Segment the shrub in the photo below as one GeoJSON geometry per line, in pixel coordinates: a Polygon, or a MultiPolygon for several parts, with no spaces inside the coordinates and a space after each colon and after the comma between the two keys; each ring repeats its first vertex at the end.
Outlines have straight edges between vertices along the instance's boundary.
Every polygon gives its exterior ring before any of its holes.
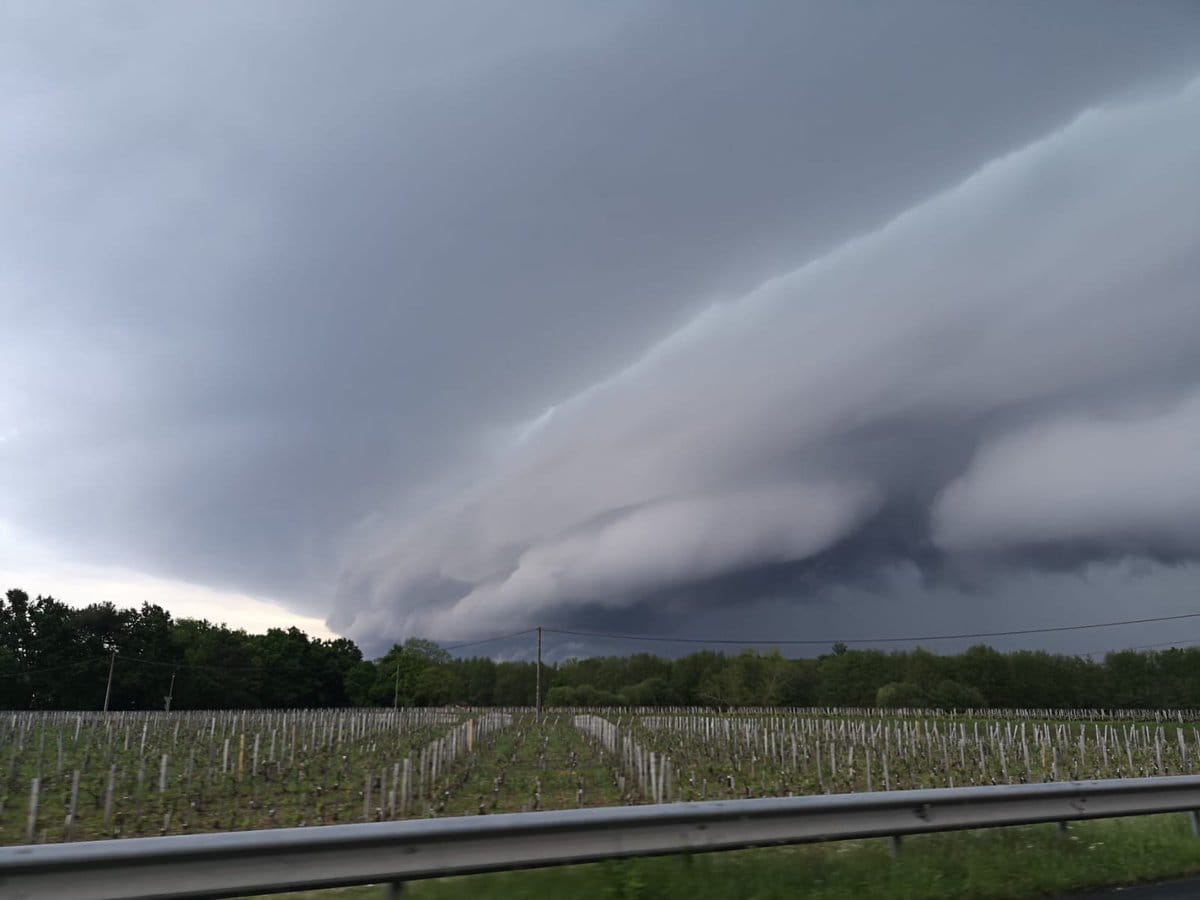
{"type": "Polygon", "coordinates": [[[876,706],[890,708],[912,708],[929,706],[929,698],[919,686],[910,682],[893,682],[880,687],[876,695],[876,706]]]}

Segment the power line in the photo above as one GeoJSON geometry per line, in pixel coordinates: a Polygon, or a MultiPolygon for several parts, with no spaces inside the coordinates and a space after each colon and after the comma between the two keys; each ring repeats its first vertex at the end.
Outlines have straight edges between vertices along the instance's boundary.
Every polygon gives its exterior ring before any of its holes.
{"type": "Polygon", "coordinates": [[[1108,652],[1119,652],[1138,651],[1151,649],[1168,648],[1175,648],[1186,649],[1196,644],[1195,639],[1193,639],[1138,646],[1135,647],[1112,650],[1108,652]]]}
{"type": "MultiPolygon", "coordinates": [[[[268,671],[269,667],[260,666],[252,667],[243,667],[223,666],[167,662],[126,655],[118,654],[118,659],[123,662],[133,662],[173,669],[200,669],[220,671],[268,671]]],[[[8,673],[0,673],[0,678],[11,678],[64,670],[108,661],[108,657],[96,657],[96,658],[55,666],[8,673]]]]}
{"type": "Polygon", "coordinates": [[[13,678],[49,672],[60,671],[74,668],[86,665],[91,665],[103,661],[104,657],[98,657],[93,659],[80,661],[73,663],[9,673],[0,673],[0,678],[13,678]]]}
{"type": "MultiPolygon", "coordinates": [[[[534,633],[538,629],[534,628],[528,628],[521,631],[453,645],[446,646],[441,649],[448,651],[452,651],[482,644],[534,633]]],[[[551,629],[544,629],[548,631],[551,629]]]]}
{"type": "MultiPolygon", "coordinates": [[[[1157,623],[1200,618],[1200,612],[1170,616],[1150,617],[1115,621],[999,631],[928,635],[876,637],[870,638],[746,639],[681,637],[563,629],[546,627],[541,630],[548,634],[641,642],[754,646],[902,643],[1018,636],[1157,623]]],[[[120,659],[164,668],[224,672],[262,672],[271,670],[270,666],[228,666],[161,661],[123,654],[120,659]]],[[[538,628],[532,627],[522,630],[442,647],[447,652],[536,633],[538,628]]],[[[102,662],[103,658],[96,658],[57,666],[0,674],[0,678],[13,678],[65,670],[102,662]]],[[[1080,655],[1091,656],[1096,654],[1144,650],[1194,643],[1191,639],[1128,648],[1091,651],[1080,655]]]]}
{"type": "Polygon", "coordinates": [[[1174,648],[1185,649],[1198,643],[1194,638],[1122,648],[1110,648],[1102,650],[1094,650],[1078,655],[1091,656],[1116,653],[1133,652],[1166,648],[1174,648]]]}
{"type": "Polygon", "coordinates": [[[654,636],[563,629],[545,628],[544,632],[565,635],[622,640],[670,643],[733,645],[745,646],[756,645],[778,646],[783,645],[830,645],[835,643],[850,644],[905,643],[916,642],[1018,636],[1165,622],[1200,618],[1200,613],[1185,614],[1115,621],[1001,631],[946,634],[876,637],[871,638],[745,639],[654,636]]]}
{"type": "MultiPolygon", "coordinates": [[[[175,670],[195,670],[221,672],[264,672],[273,671],[271,666],[236,666],[188,663],[156,660],[130,655],[118,654],[119,662],[133,662],[175,670]]],[[[11,673],[0,673],[0,678],[10,678],[63,670],[105,661],[108,657],[97,658],[64,665],[11,673]]],[[[444,647],[448,652],[459,649],[534,633],[535,628],[529,628],[524,630],[444,647]]]]}
{"type": "Polygon", "coordinates": [[[192,664],[162,661],[126,655],[120,655],[119,660],[124,661],[130,661],[167,668],[178,669],[225,671],[269,671],[272,667],[266,666],[223,666],[203,664],[192,664]]]}

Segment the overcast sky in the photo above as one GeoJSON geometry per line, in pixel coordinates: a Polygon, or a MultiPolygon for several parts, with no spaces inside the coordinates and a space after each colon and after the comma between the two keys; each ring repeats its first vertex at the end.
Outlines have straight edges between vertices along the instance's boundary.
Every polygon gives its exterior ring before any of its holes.
{"type": "MultiPolygon", "coordinates": [[[[373,653],[410,634],[463,642],[538,624],[572,629],[721,637],[858,637],[1011,629],[1194,612],[1200,577],[1200,6],[1193,2],[924,3],[374,2],[51,3],[5,3],[0,23],[0,580],[73,603],[157,601],[176,612],[261,629],[274,622],[353,637],[373,653]]],[[[1083,652],[1175,640],[1200,642],[1200,621],[994,641],[1083,652]]],[[[557,639],[555,653],[632,649],[634,645],[557,639]]]]}

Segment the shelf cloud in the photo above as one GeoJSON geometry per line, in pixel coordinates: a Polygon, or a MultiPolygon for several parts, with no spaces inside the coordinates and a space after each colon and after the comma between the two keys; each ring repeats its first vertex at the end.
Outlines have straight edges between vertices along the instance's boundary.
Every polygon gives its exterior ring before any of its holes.
{"type": "Polygon", "coordinates": [[[663,591],[779,564],[819,563],[823,555],[855,552],[859,567],[882,567],[929,554],[949,558],[1004,549],[1007,565],[1039,565],[1019,551],[1049,545],[1077,552],[1078,562],[1128,555],[1191,554],[1200,517],[1198,436],[1200,232],[1200,81],[1167,96],[1089,110],[1061,129],[1001,158],[888,223],[733,301],[712,306],[631,365],[527,426],[494,472],[434,513],[380,526],[386,553],[350,562],[335,625],[366,634],[379,629],[477,635],[535,615],[560,619],[574,607],[637,607],[663,591]],[[915,517],[887,513],[915,507],[915,517]]]}
{"type": "Polygon", "coordinates": [[[1195,3],[1070,0],[1054,4],[585,2],[214,0],[201,6],[132,1],[109,9],[86,3],[9,3],[0,14],[0,200],[8,214],[0,222],[0,574],[35,595],[70,584],[70,603],[117,596],[131,583],[192,614],[203,595],[222,619],[245,597],[293,622],[319,620],[373,652],[412,634],[461,641],[539,624],[674,635],[860,635],[938,619],[961,633],[1043,621],[1122,618],[1130,605],[1170,614],[1195,585],[1200,234],[1200,8],[1195,3]]]}

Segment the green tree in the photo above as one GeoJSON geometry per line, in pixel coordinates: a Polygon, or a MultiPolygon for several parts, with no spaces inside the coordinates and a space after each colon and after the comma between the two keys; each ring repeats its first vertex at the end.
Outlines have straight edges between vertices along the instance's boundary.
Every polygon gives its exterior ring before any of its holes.
{"type": "Polygon", "coordinates": [[[918,708],[928,706],[929,698],[919,686],[910,682],[892,682],[879,688],[876,695],[875,705],[885,708],[918,708]]]}
{"type": "Polygon", "coordinates": [[[979,689],[950,679],[945,679],[939,683],[929,695],[929,699],[932,706],[946,710],[960,710],[984,708],[986,704],[984,696],[979,689]]]}
{"type": "Polygon", "coordinates": [[[360,707],[378,705],[375,696],[376,683],[379,677],[379,669],[376,663],[371,661],[361,661],[349,669],[345,676],[345,691],[351,704],[360,707]]]}

